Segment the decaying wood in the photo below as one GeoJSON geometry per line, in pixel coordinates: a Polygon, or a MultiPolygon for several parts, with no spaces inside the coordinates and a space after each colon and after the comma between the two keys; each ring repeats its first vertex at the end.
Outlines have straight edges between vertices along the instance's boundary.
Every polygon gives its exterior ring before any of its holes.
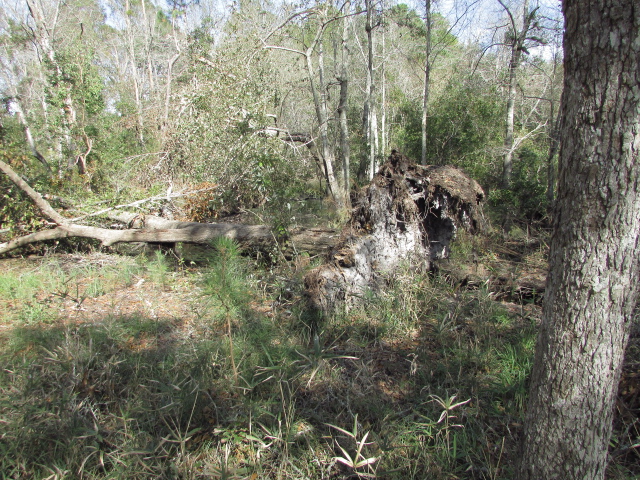
{"type": "MultiPolygon", "coordinates": [[[[215,239],[221,237],[232,238],[242,245],[250,248],[266,249],[274,245],[277,240],[269,226],[265,225],[249,225],[229,223],[220,223],[216,224],[172,221],[157,217],[132,214],[121,212],[118,216],[121,221],[130,218],[133,227],[122,230],[102,228],[68,223],[60,224],[54,228],[19,237],[8,242],[0,243],[0,254],[6,253],[20,247],[47,240],[77,237],[99,240],[103,246],[108,247],[119,243],[138,242],[165,243],[169,244],[180,243],[210,244],[215,239]]],[[[297,253],[307,252],[313,255],[324,254],[336,244],[339,237],[338,232],[330,229],[312,228],[292,230],[288,239],[282,245],[287,256],[292,256],[297,253]]]]}
{"type": "Polygon", "coordinates": [[[128,212],[110,212],[108,218],[120,222],[131,228],[162,229],[169,230],[191,228],[209,232],[210,238],[203,242],[193,240],[186,243],[210,243],[211,239],[220,236],[226,236],[237,240],[245,245],[253,248],[270,247],[277,243],[287,258],[302,253],[307,253],[311,255],[324,255],[337,245],[340,238],[340,230],[319,227],[311,228],[293,228],[289,229],[284,240],[278,239],[268,225],[248,225],[233,223],[222,223],[214,224],[176,221],[150,215],[141,215],[128,212]]]}
{"type": "Polygon", "coordinates": [[[359,198],[348,226],[344,229],[341,241],[330,256],[327,263],[311,271],[305,278],[305,288],[312,307],[322,311],[329,310],[339,304],[349,305],[360,301],[368,290],[376,290],[384,285],[385,278],[404,263],[428,270],[434,260],[446,257],[457,229],[461,227],[473,232],[481,228],[482,218],[479,207],[484,198],[484,193],[480,186],[458,169],[448,166],[420,166],[410,162],[407,158],[394,151],[359,198]]]}
{"type": "Polygon", "coordinates": [[[77,224],[78,219],[66,219],[53,209],[47,201],[30,187],[6,164],[0,164],[2,171],[26,192],[55,226],[50,229],[41,231],[0,244],[0,254],[39,241],[75,237],[92,238],[100,241],[104,247],[123,242],[135,242],[208,244],[217,237],[225,236],[251,248],[268,249],[276,243],[288,257],[304,252],[314,255],[324,255],[332,251],[330,263],[313,271],[305,279],[307,289],[318,305],[327,306],[337,301],[361,295],[367,288],[375,288],[386,273],[391,273],[401,262],[410,261],[428,268],[432,260],[446,256],[458,225],[471,230],[476,229],[479,218],[477,208],[484,195],[481,188],[459,170],[451,167],[421,167],[411,164],[401,155],[394,153],[364,192],[347,227],[341,232],[321,228],[289,230],[286,240],[278,239],[269,226],[228,223],[214,224],[176,221],[119,211],[105,211],[101,212],[124,225],[116,228],[103,228],[77,224]]]}

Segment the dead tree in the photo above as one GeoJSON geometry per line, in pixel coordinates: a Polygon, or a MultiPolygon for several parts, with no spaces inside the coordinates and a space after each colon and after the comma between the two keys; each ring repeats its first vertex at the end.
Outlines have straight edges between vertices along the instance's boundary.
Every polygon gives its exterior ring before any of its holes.
{"type": "Polygon", "coordinates": [[[408,263],[420,268],[430,269],[433,260],[446,257],[457,229],[461,227],[473,232],[483,226],[480,205],[484,198],[484,192],[479,185],[460,170],[450,166],[422,166],[414,164],[394,150],[387,163],[383,165],[370,184],[362,193],[353,212],[350,222],[343,232],[341,240],[330,256],[327,263],[311,271],[305,278],[305,288],[312,307],[325,312],[341,304],[349,305],[359,302],[368,289],[375,291],[384,285],[385,279],[402,264],[408,263]]]}
{"type": "MultiPolygon", "coordinates": [[[[207,244],[222,236],[234,239],[244,246],[260,249],[269,249],[277,242],[283,247],[285,255],[293,255],[300,252],[307,252],[313,255],[324,254],[336,244],[339,234],[335,230],[319,228],[299,229],[291,229],[285,241],[278,239],[269,225],[251,225],[227,223],[205,223],[172,221],[149,215],[142,215],[105,209],[92,215],[87,215],[74,219],[66,218],[53,208],[47,200],[30,186],[5,162],[0,161],[0,170],[33,201],[43,214],[51,223],[51,228],[25,235],[0,244],[0,255],[30,244],[48,240],[78,237],[99,240],[105,248],[119,243],[134,242],[167,243],[172,244],[177,242],[207,244]],[[106,215],[123,224],[125,228],[103,228],[79,224],[80,220],[97,214],[106,215]]],[[[137,207],[142,201],[137,201],[128,205],[137,207]]],[[[173,193],[171,197],[183,196],[184,194],[173,193]]]]}
{"type": "Polygon", "coordinates": [[[208,244],[217,237],[225,236],[253,249],[270,248],[276,241],[289,257],[305,251],[313,255],[325,255],[331,251],[329,264],[312,271],[306,278],[307,291],[316,304],[324,308],[341,300],[350,300],[370,288],[376,289],[386,273],[392,273],[402,261],[414,260],[427,269],[433,259],[445,257],[458,226],[476,231],[480,220],[478,207],[484,196],[481,186],[454,167],[424,167],[413,164],[395,151],[360,197],[350,222],[343,232],[320,228],[291,230],[284,241],[276,236],[268,225],[218,224],[172,221],[150,216],[104,210],[98,212],[122,223],[124,228],[103,228],[79,224],[86,216],[73,219],[66,218],[58,212],[5,163],[0,161],[0,170],[25,192],[51,222],[51,228],[0,243],[0,254],[40,241],[73,237],[98,239],[104,247],[123,242],[182,243],[208,244]]]}

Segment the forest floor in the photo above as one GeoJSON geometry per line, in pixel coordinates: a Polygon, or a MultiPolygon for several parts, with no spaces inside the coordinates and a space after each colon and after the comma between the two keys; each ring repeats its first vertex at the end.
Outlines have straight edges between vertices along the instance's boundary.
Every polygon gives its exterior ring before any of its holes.
{"type": "MultiPolygon", "coordinates": [[[[306,310],[301,278],[314,259],[302,258],[277,265],[259,265],[222,241],[207,264],[194,264],[160,252],[130,257],[104,253],[70,254],[0,260],[0,420],[0,472],[3,478],[284,478],[511,479],[527,395],[527,382],[541,313],[540,276],[545,269],[546,243],[521,234],[498,242],[461,237],[450,261],[437,273],[420,275],[406,271],[389,280],[389,290],[369,299],[363,307],[319,319],[306,310]]],[[[629,348],[619,395],[608,479],[637,478],[640,399],[640,339],[635,334],[629,348]]]]}

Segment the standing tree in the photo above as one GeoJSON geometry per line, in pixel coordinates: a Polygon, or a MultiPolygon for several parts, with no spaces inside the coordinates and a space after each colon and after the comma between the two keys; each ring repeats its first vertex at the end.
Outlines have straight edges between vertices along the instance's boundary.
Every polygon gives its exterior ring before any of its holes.
{"type": "MultiPolygon", "coordinates": [[[[371,0],[365,0],[366,18],[365,30],[367,35],[367,68],[365,94],[365,99],[363,113],[363,128],[366,146],[363,165],[368,165],[368,179],[371,180],[375,174],[376,166],[376,147],[374,138],[376,134],[377,126],[375,98],[375,78],[374,55],[375,51],[374,38],[374,29],[378,27],[378,22],[374,22],[375,8],[371,0]]],[[[364,171],[365,167],[360,169],[364,171]]]]}
{"type": "Polygon", "coordinates": [[[640,76],[640,9],[636,0],[563,0],[566,27],[564,38],[565,68],[557,206],[550,256],[550,268],[542,326],[537,343],[519,474],[519,479],[604,479],[615,397],[633,309],[637,300],[640,215],[640,90],[636,79],[640,76]]]}
{"type": "Polygon", "coordinates": [[[425,15],[426,35],[424,75],[424,84],[422,110],[421,135],[421,165],[427,165],[427,131],[428,111],[430,87],[431,61],[432,37],[432,0],[425,0],[425,15]]]}
{"type": "MultiPolygon", "coordinates": [[[[350,15],[340,13],[342,8],[336,10],[331,3],[325,3],[293,14],[262,39],[263,48],[291,52],[304,58],[309,86],[312,95],[318,129],[319,146],[318,151],[323,163],[323,168],[328,192],[334,200],[339,208],[344,207],[347,194],[348,184],[341,190],[334,172],[335,154],[335,145],[332,141],[329,125],[333,117],[333,107],[329,104],[330,86],[325,72],[324,53],[324,36],[328,28],[343,18],[350,15]],[[308,25],[316,29],[308,31],[309,39],[303,38],[301,42],[302,46],[297,48],[280,45],[271,45],[266,43],[275,33],[280,31],[295,19],[305,19],[308,25]]],[[[342,98],[346,100],[346,84],[342,84],[342,98]]],[[[346,12],[346,6],[342,5],[346,12]]]]}
{"type": "Polygon", "coordinates": [[[513,167],[513,154],[518,145],[514,140],[515,116],[515,105],[517,85],[517,73],[522,61],[522,53],[528,53],[528,48],[545,42],[540,38],[533,35],[539,26],[536,20],[537,7],[529,11],[529,0],[524,0],[522,7],[522,22],[520,26],[514,13],[503,0],[497,0],[505,11],[509,19],[506,35],[505,45],[510,49],[508,72],[506,126],[505,133],[502,184],[503,188],[509,188],[513,167]]]}
{"type": "Polygon", "coordinates": [[[347,115],[348,103],[349,67],[349,47],[348,43],[349,35],[348,33],[351,26],[351,17],[349,15],[351,7],[350,1],[347,0],[344,5],[344,10],[345,16],[342,21],[343,26],[341,42],[341,52],[339,69],[336,78],[340,86],[339,101],[337,111],[339,119],[340,135],[340,155],[342,166],[342,174],[343,187],[345,194],[345,202],[349,203],[350,177],[350,151],[348,121],[347,115]]]}

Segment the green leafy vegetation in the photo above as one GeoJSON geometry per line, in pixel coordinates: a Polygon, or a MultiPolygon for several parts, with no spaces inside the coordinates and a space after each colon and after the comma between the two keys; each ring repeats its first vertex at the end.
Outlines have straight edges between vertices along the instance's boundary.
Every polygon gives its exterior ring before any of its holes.
{"type": "MultiPolygon", "coordinates": [[[[443,276],[402,273],[389,280],[389,288],[363,305],[312,324],[299,285],[279,280],[289,267],[269,273],[241,253],[234,241],[222,239],[214,244],[207,266],[186,268],[161,252],[131,259],[104,255],[64,256],[49,260],[14,260],[16,267],[1,270],[0,287],[4,315],[0,337],[0,413],[4,427],[0,445],[0,469],[7,477],[110,478],[180,477],[185,478],[350,478],[512,478],[519,430],[523,417],[539,312],[534,304],[499,303],[489,288],[462,289],[443,276]]],[[[464,258],[468,248],[463,241],[453,258],[464,258]]],[[[625,471],[624,463],[614,463],[613,470],[625,471]]]]}
{"type": "MultiPolygon", "coordinates": [[[[544,3],[524,13],[522,1],[492,7],[491,22],[469,7],[488,8],[486,3],[431,2],[432,14],[401,3],[343,3],[238,2],[225,11],[209,1],[28,2],[2,8],[0,23],[0,158],[68,220],[114,230],[144,227],[148,215],[189,222],[235,222],[270,225],[275,242],[269,249],[250,253],[228,238],[220,238],[192,260],[181,256],[180,246],[101,247],[96,240],[61,238],[24,246],[0,261],[0,478],[25,479],[179,478],[260,479],[264,478],[513,479],[545,282],[517,283],[521,275],[545,276],[557,156],[557,115],[563,77],[561,12],[544,3]],[[291,229],[309,227],[342,230],[350,217],[350,204],[394,148],[416,162],[422,155],[423,114],[425,118],[427,164],[457,166],[481,184],[486,194],[486,231],[477,237],[458,230],[450,257],[428,272],[408,266],[385,280],[384,289],[366,292],[363,304],[322,316],[308,307],[303,290],[304,274],[323,260],[307,252],[285,250],[291,229]],[[517,26],[508,23],[529,14],[532,28],[516,50],[517,26]],[[513,146],[511,181],[503,182],[504,158],[513,146]],[[512,83],[509,57],[515,51],[521,55],[512,83]],[[137,217],[122,222],[108,216],[124,211],[137,217]],[[507,127],[508,105],[513,104],[512,126],[507,127]]],[[[638,333],[634,329],[620,388],[608,476],[614,480],[638,476],[638,333]]],[[[54,227],[52,223],[8,177],[0,173],[0,244],[54,227]]]]}

